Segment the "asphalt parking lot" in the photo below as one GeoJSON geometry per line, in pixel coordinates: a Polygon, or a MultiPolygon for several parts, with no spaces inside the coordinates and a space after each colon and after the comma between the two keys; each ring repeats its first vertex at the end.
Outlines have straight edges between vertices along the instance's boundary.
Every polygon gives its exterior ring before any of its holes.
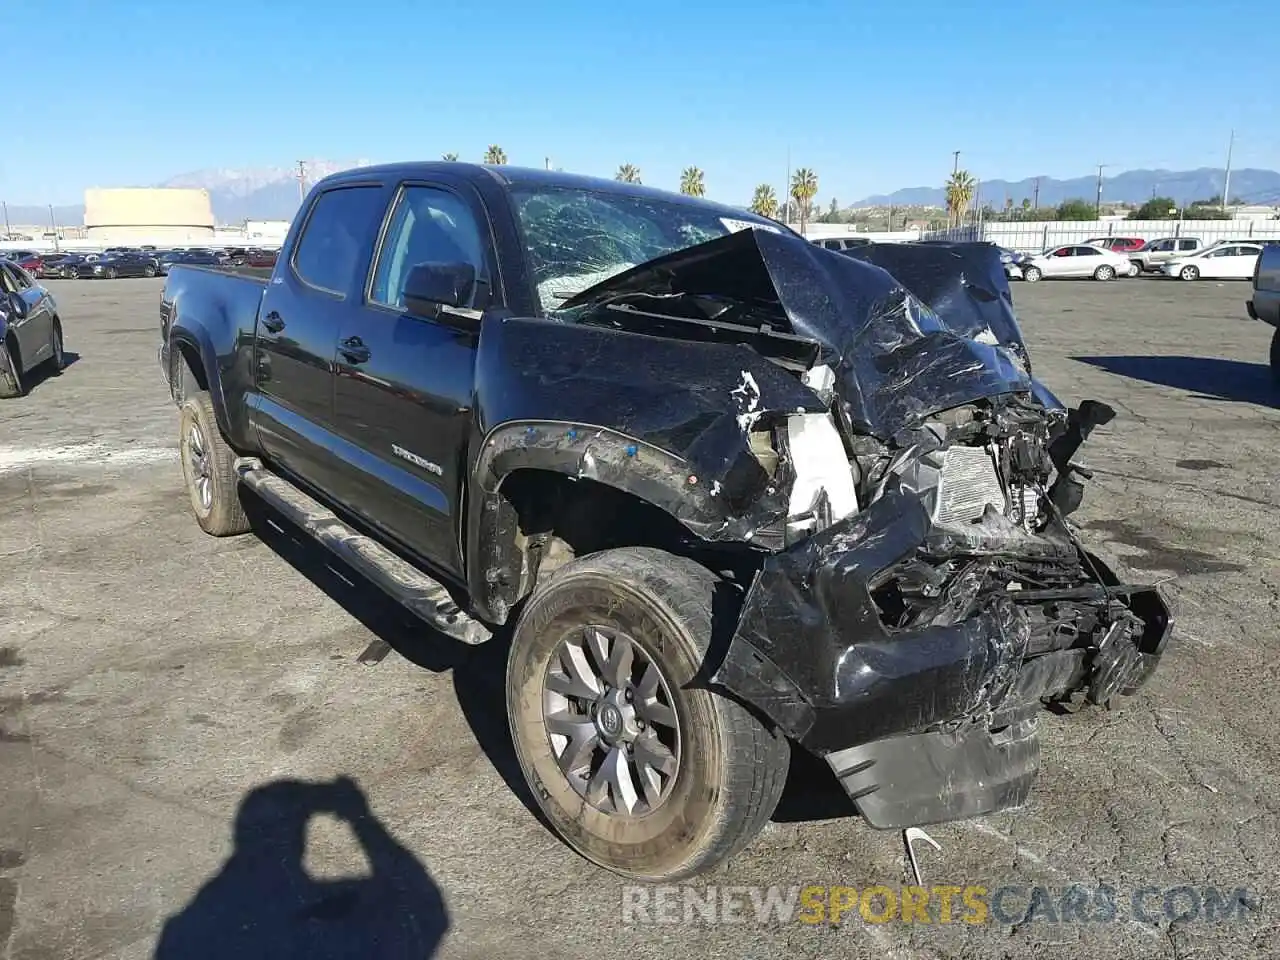
{"type": "MultiPolygon", "coordinates": [[[[1088,537],[1136,579],[1164,579],[1180,625],[1160,671],[1143,693],[1118,709],[1043,720],[1044,770],[1025,809],[929,830],[942,849],[921,851],[925,883],[1015,888],[1003,912],[1023,913],[1038,886],[1055,898],[1072,885],[1116,888],[1117,918],[1078,923],[1058,905],[1020,922],[869,924],[852,910],[839,925],[741,922],[623,923],[623,882],[571,854],[529,811],[507,736],[501,693],[502,649],[464,649],[430,636],[378,594],[260,515],[260,537],[211,540],[191,520],[176,453],[176,418],[155,362],[159,281],[53,282],[74,363],[21,399],[0,404],[0,959],[224,956],[659,957],[1245,957],[1280,953],[1280,760],[1274,703],[1280,666],[1280,401],[1265,366],[1270,330],[1246,318],[1247,284],[1144,280],[1015,284],[1015,299],[1039,374],[1068,403],[1094,396],[1120,411],[1084,448],[1096,476],[1079,517],[1088,537]],[[1166,889],[1250,891],[1229,919],[1164,915],[1166,889]],[[1131,914],[1132,893],[1150,887],[1145,920],[1131,914]]],[[[855,816],[823,769],[799,763],[775,820],[748,851],[695,886],[900,885],[909,880],[899,835],[872,831],[855,816]]],[[[1174,915],[1192,913],[1185,891],[1171,899],[1174,915]]]]}

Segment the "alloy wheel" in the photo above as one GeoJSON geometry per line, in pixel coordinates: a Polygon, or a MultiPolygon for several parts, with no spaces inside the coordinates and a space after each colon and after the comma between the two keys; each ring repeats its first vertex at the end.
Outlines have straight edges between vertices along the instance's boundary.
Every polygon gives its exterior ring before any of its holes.
{"type": "Polygon", "coordinates": [[[639,644],[620,630],[589,624],[562,640],[551,659],[543,681],[543,713],[545,730],[561,772],[581,797],[601,812],[613,815],[642,816],[657,808],[670,794],[679,769],[681,742],[679,723],[670,686],[658,666],[639,644]]]}
{"type": "Polygon", "coordinates": [[[186,440],[185,449],[191,481],[202,509],[207,512],[212,508],[213,495],[211,469],[208,446],[199,425],[193,422],[189,428],[186,440]]]}

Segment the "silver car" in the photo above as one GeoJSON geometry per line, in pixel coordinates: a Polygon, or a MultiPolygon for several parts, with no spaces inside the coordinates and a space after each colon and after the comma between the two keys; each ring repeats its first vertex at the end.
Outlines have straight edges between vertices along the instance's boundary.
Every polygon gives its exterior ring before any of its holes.
{"type": "Polygon", "coordinates": [[[1204,249],[1205,245],[1201,239],[1193,237],[1170,237],[1152,240],[1136,251],[1132,251],[1126,254],[1129,260],[1137,266],[1140,272],[1160,272],[1165,262],[1194,254],[1204,249]]]}

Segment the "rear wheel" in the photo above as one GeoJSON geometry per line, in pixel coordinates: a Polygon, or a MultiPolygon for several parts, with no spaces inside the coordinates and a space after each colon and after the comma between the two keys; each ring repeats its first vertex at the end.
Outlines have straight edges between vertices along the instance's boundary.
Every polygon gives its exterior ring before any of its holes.
{"type": "Polygon", "coordinates": [[[47,363],[51,371],[56,374],[61,372],[65,366],[63,335],[60,320],[55,316],[52,327],[51,343],[52,353],[47,363]]]}
{"type": "Polygon", "coordinates": [[[1036,282],[1042,279],[1042,272],[1038,267],[1032,266],[1023,267],[1023,279],[1027,282],[1036,282]]]}
{"type": "Polygon", "coordinates": [[[1093,275],[1095,280],[1104,281],[1108,281],[1114,279],[1116,275],[1116,271],[1114,267],[1104,264],[1096,269],[1093,275]]]}
{"type": "Polygon", "coordinates": [[[152,278],[156,276],[156,269],[150,266],[146,266],[143,271],[145,278],[152,278]]]}
{"type": "Polygon", "coordinates": [[[8,399],[24,396],[25,388],[22,375],[22,363],[16,342],[12,337],[0,344],[0,398],[8,399]]]}
{"type": "Polygon", "coordinates": [[[710,691],[699,676],[710,642],[716,576],[692,561],[650,548],[625,548],[593,554],[562,566],[530,599],[515,629],[507,670],[507,704],[513,739],[521,768],[544,814],[561,837],[584,857],[619,874],[647,880],[673,880],[702,872],[745,847],[766,823],[780,797],[788,769],[789,744],[740,704],[710,691]]]}
{"type": "Polygon", "coordinates": [[[1200,275],[1199,269],[1193,265],[1189,265],[1183,267],[1179,273],[1180,278],[1187,281],[1193,281],[1199,279],[1200,275]]]}
{"type": "Polygon", "coordinates": [[[200,391],[188,396],[181,407],[180,430],[180,448],[184,476],[193,511],[201,528],[212,536],[229,536],[247,532],[250,528],[239,497],[239,483],[234,467],[236,456],[219,431],[208,392],[200,391]]]}

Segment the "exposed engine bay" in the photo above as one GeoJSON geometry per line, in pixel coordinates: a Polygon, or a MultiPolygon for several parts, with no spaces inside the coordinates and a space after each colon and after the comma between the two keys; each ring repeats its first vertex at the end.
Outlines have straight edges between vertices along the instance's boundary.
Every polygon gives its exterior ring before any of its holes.
{"type": "Polygon", "coordinates": [[[1168,608],[1154,587],[1125,585],[1082,544],[1067,517],[1079,507],[1088,473],[1074,458],[1091,430],[1115,417],[1108,406],[1090,400],[1069,411],[1033,376],[996,250],[984,244],[946,246],[874,245],[839,254],[760,230],[748,230],[649,262],[591,287],[564,304],[563,322],[711,343],[743,345],[796,378],[813,401],[797,406],[790,390],[762,388],[758,369],[727,373],[736,453],[724,453],[709,493],[727,503],[736,535],[768,554],[745,594],[739,626],[712,680],[752,704],[786,733],[826,758],[869,820],[877,826],[898,827],[988,812],[1024,801],[1037,764],[1036,717],[1045,704],[1085,701],[1098,705],[1137,690],[1156,666],[1172,629],[1168,608]]]}

